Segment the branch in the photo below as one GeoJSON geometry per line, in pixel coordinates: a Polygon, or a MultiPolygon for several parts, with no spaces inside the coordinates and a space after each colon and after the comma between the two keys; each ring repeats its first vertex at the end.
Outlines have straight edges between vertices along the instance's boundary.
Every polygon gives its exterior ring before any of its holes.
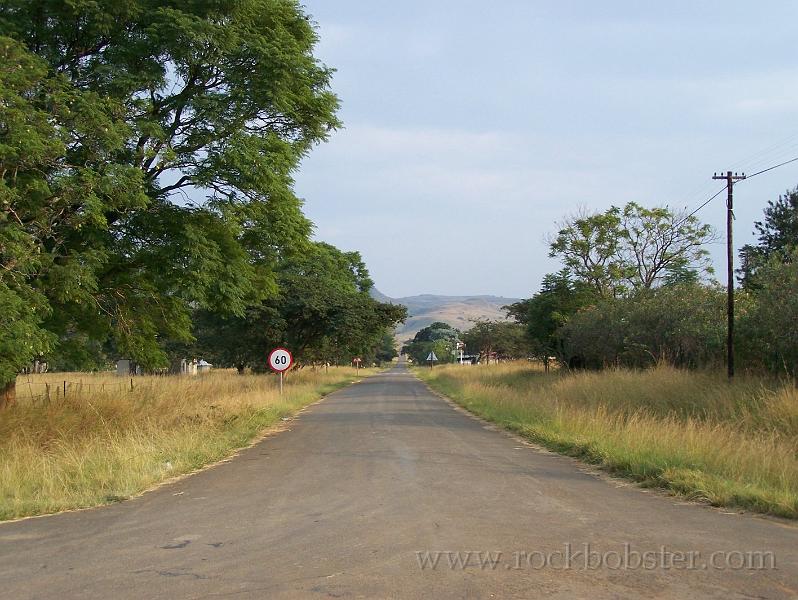
{"type": "Polygon", "coordinates": [[[174,184],[158,189],[159,194],[168,194],[171,192],[186,186],[188,182],[191,182],[191,177],[187,175],[184,175],[174,184]]]}

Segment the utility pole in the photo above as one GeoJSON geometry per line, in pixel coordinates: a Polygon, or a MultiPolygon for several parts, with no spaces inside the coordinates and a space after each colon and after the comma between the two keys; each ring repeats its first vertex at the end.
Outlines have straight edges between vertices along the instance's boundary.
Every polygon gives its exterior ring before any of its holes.
{"type": "Polygon", "coordinates": [[[727,247],[727,364],[728,377],[730,381],[734,376],[734,258],[733,235],[733,186],[735,181],[746,179],[744,174],[739,175],[728,170],[725,175],[715,173],[712,180],[725,180],[727,188],[727,225],[726,229],[727,247]]]}

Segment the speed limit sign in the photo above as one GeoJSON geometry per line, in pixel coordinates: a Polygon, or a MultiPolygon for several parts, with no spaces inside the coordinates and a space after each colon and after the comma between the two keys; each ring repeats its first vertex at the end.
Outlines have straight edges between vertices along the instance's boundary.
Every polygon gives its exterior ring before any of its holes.
{"type": "Polygon", "coordinates": [[[284,348],[277,348],[272,350],[268,357],[268,366],[274,371],[282,373],[290,368],[293,363],[293,358],[291,352],[284,348]]]}

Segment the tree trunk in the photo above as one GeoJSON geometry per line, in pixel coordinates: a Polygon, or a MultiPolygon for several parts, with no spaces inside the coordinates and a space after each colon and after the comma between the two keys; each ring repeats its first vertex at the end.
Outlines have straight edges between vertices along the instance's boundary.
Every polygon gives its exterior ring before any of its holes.
{"type": "Polygon", "coordinates": [[[16,397],[16,378],[4,384],[0,384],[0,410],[15,403],[16,397]]]}

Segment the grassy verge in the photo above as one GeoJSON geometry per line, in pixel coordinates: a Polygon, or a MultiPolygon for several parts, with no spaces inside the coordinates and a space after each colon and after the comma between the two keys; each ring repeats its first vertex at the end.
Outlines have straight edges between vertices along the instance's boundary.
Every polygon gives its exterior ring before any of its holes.
{"type": "MultiPolygon", "coordinates": [[[[306,369],[288,374],[284,395],[280,397],[276,377],[219,372],[193,377],[136,377],[131,392],[130,380],[108,375],[93,375],[82,373],[52,374],[18,378],[18,403],[0,412],[0,520],[98,505],[128,498],[166,479],[192,471],[230,455],[236,449],[244,447],[263,430],[328,393],[355,380],[354,368],[330,368],[328,373],[306,369]],[[63,381],[68,381],[66,399],[63,395],[63,381]],[[49,403],[43,396],[49,382],[49,403]]],[[[371,370],[360,370],[361,377],[371,370]]]]}
{"type": "Polygon", "coordinates": [[[648,371],[617,371],[545,374],[527,363],[519,364],[463,367],[457,365],[415,370],[431,386],[474,413],[514,431],[550,449],[579,458],[649,486],[663,488],[685,497],[792,518],[798,518],[798,390],[771,381],[742,377],[730,385],[721,374],[691,372],[664,367],[648,371]]]}

